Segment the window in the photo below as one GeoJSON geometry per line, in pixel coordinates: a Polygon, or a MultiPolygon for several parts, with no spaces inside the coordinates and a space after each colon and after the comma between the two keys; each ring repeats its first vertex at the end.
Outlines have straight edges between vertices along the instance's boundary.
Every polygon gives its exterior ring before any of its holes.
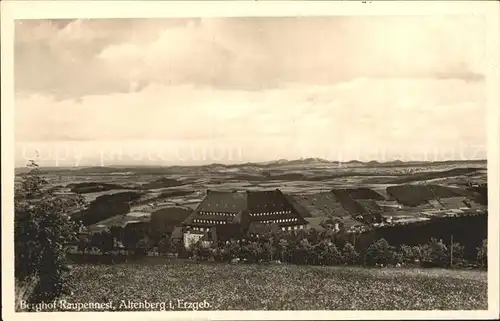
{"type": "Polygon", "coordinates": [[[291,226],[288,226],[288,230],[291,231],[292,227],[291,229],[291,226]]]}

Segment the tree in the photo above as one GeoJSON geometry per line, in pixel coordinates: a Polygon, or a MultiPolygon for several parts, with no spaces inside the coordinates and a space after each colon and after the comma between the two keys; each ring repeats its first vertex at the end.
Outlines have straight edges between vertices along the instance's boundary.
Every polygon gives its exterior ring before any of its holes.
{"type": "Polygon", "coordinates": [[[357,263],[359,258],[359,254],[351,243],[347,242],[344,246],[342,250],[342,254],[344,263],[349,264],[355,264],[357,263]]]}
{"type": "Polygon", "coordinates": [[[83,253],[84,255],[86,251],[89,250],[91,245],[89,236],[87,235],[80,235],[78,243],[78,250],[83,253]]]}
{"type": "Polygon", "coordinates": [[[290,253],[289,262],[295,264],[308,264],[309,260],[315,261],[313,248],[310,241],[306,238],[299,240],[296,239],[291,241],[288,247],[290,249],[290,253]]]}
{"type": "Polygon", "coordinates": [[[65,248],[70,243],[77,243],[77,235],[81,225],[72,219],[66,212],[72,208],[85,205],[83,199],[77,196],[71,197],[56,196],[47,188],[48,182],[44,179],[40,168],[34,161],[30,161],[28,167],[30,171],[22,177],[21,190],[16,192],[15,203],[14,233],[15,249],[15,274],[17,287],[22,287],[29,282],[36,284],[29,293],[25,293],[26,298],[17,299],[26,299],[31,302],[44,302],[52,300],[66,291],[69,271],[65,248]]]}
{"type": "Polygon", "coordinates": [[[137,230],[133,228],[127,228],[123,230],[123,240],[122,242],[125,248],[129,253],[135,253],[138,245],[138,243],[142,238],[142,234],[137,230]]]}
{"type": "Polygon", "coordinates": [[[242,254],[243,258],[247,260],[250,263],[254,263],[258,262],[263,259],[264,253],[263,249],[259,243],[257,242],[251,242],[245,246],[242,247],[242,254]]]}
{"type": "Polygon", "coordinates": [[[365,256],[365,260],[368,265],[384,264],[388,264],[393,262],[394,258],[394,247],[390,246],[386,240],[382,238],[370,245],[366,252],[365,256]]]}
{"type": "Polygon", "coordinates": [[[313,264],[327,265],[331,265],[338,264],[342,261],[342,255],[334,243],[331,240],[325,239],[314,245],[311,249],[312,249],[310,256],[314,257],[313,258],[313,264]]]}
{"type": "Polygon", "coordinates": [[[273,255],[275,251],[274,245],[273,244],[271,240],[265,242],[262,247],[263,251],[263,260],[270,262],[273,261],[273,255]]]}
{"type": "Polygon", "coordinates": [[[327,250],[325,260],[327,265],[334,265],[339,264],[343,261],[343,257],[341,252],[339,250],[336,245],[329,241],[328,240],[327,246],[327,250]]]}
{"type": "Polygon", "coordinates": [[[277,256],[281,258],[281,262],[285,262],[285,258],[289,258],[287,256],[288,252],[288,248],[289,242],[283,239],[280,239],[277,248],[277,256]]]}
{"type": "Polygon", "coordinates": [[[172,248],[172,243],[169,237],[168,236],[164,236],[163,239],[162,237],[158,243],[158,250],[160,254],[164,255],[168,253],[172,248]]]}
{"type": "Polygon", "coordinates": [[[400,253],[402,258],[402,262],[407,264],[410,263],[414,263],[419,257],[420,252],[416,247],[412,247],[404,244],[400,246],[400,253]]]}
{"type": "Polygon", "coordinates": [[[144,237],[140,239],[139,240],[135,245],[134,249],[134,255],[138,256],[142,256],[146,255],[150,247],[150,240],[146,237],[144,237]]]}
{"type": "Polygon", "coordinates": [[[459,243],[458,242],[454,242],[451,246],[450,255],[450,260],[452,265],[453,263],[453,266],[463,266],[466,262],[466,260],[464,260],[464,255],[465,247],[459,243]]]}
{"type": "Polygon", "coordinates": [[[109,229],[109,231],[115,240],[120,241],[122,241],[123,235],[123,229],[122,227],[113,225],[109,229]]]}
{"type": "Polygon", "coordinates": [[[481,246],[477,248],[478,252],[477,253],[477,260],[480,266],[484,268],[488,267],[487,266],[488,260],[487,254],[488,256],[487,245],[487,239],[484,239],[481,246]]]}
{"type": "Polygon", "coordinates": [[[100,242],[98,248],[102,254],[107,254],[113,251],[115,247],[114,242],[115,240],[113,236],[109,231],[105,230],[100,233],[100,242]]]}
{"type": "Polygon", "coordinates": [[[413,256],[414,256],[414,262],[418,262],[422,261],[424,250],[424,249],[422,245],[416,245],[411,248],[413,256]]]}
{"type": "Polygon", "coordinates": [[[448,250],[446,246],[442,241],[438,241],[432,237],[428,244],[423,246],[422,261],[421,263],[425,266],[433,266],[444,267],[449,266],[450,260],[448,250]]]}
{"type": "Polygon", "coordinates": [[[97,232],[92,232],[90,236],[90,247],[92,250],[97,249],[99,249],[101,244],[101,234],[97,232]]]}

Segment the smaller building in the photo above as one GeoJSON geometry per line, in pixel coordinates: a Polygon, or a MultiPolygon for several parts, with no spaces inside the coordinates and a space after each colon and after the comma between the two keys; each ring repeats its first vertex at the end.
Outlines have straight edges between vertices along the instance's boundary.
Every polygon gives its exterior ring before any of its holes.
{"type": "Polygon", "coordinates": [[[196,231],[192,231],[194,232],[187,230],[183,235],[183,240],[184,246],[186,249],[190,249],[191,247],[197,243],[204,237],[205,233],[196,231]]]}

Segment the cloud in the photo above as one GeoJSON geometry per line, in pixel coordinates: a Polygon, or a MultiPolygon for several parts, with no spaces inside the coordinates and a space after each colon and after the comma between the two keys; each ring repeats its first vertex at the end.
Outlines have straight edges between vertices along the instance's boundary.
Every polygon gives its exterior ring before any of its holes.
{"type": "Polygon", "coordinates": [[[484,23],[480,16],[432,16],[406,17],[319,17],[297,18],[147,19],[108,19],[80,20],[57,22],[49,20],[21,21],[16,25],[15,64],[16,92],[43,92],[59,99],[73,99],[86,95],[133,91],[155,83],[170,85],[190,85],[233,90],[258,90],[299,84],[310,85],[330,85],[362,77],[398,78],[403,77],[449,79],[463,79],[469,81],[481,81],[484,70],[484,23]]]}
{"type": "MultiPolygon", "coordinates": [[[[99,158],[99,149],[124,144],[133,149],[148,148],[161,149],[164,143],[175,149],[193,145],[198,152],[215,145],[234,146],[244,151],[244,161],[267,160],[273,158],[315,157],[352,159],[375,152],[374,159],[381,159],[381,152],[393,155],[415,153],[449,149],[460,150],[461,146],[484,145],[486,141],[484,69],[484,25],[480,16],[429,17],[347,17],[180,19],[28,20],[16,24],[15,53],[16,110],[15,135],[19,156],[25,145],[51,150],[61,144],[86,151],[94,161],[99,158]]],[[[466,151],[469,158],[474,152],[466,151]]]]}
{"type": "Polygon", "coordinates": [[[78,102],[71,100],[57,101],[48,96],[36,95],[19,98],[16,102],[16,141],[86,141],[113,140],[120,141],[143,140],[157,140],[184,141],[217,139],[222,142],[230,140],[246,140],[254,144],[266,145],[269,137],[280,137],[290,144],[300,141],[319,144],[327,142],[333,146],[355,145],[361,148],[375,144],[391,146],[394,150],[411,142],[413,146],[429,144],[440,146],[479,143],[485,141],[485,120],[486,110],[480,82],[473,85],[461,80],[442,80],[408,79],[404,80],[363,79],[344,84],[317,87],[297,86],[257,91],[211,89],[191,86],[150,85],[137,92],[85,96],[78,102]]]}

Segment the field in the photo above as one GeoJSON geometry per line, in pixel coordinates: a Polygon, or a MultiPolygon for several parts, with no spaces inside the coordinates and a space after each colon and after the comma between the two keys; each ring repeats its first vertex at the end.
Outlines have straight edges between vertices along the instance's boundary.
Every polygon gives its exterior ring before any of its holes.
{"type": "Polygon", "coordinates": [[[63,298],[69,302],[105,302],[112,301],[116,310],[121,300],[137,302],[168,302],[180,299],[189,302],[197,302],[205,300],[210,304],[210,310],[430,310],[454,310],[487,309],[487,273],[483,271],[465,271],[430,269],[390,268],[372,269],[352,267],[333,267],[274,265],[257,265],[202,263],[168,263],[156,264],[73,265],[74,280],[72,284],[73,295],[63,298]]]}
{"type": "MultiPolygon", "coordinates": [[[[207,189],[216,190],[248,190],[252,191],[278,189],[287,194],[313,194],[328,191],[334,188],[349,188],[368,187],[385,196],[388,187],[404,183],[414,183],[425,184],[430,183],[464,187],[467,184],[486,182],[486,161],[460,161],[415,163],[407,162],[370,163],[355,162],[339,163],[313,159],[284,161],[267,164],[252,164],[226,165],[215,164],[195,167],[184,166],[158,167],[86,167],[64,168],[44,168],[44,174],[51,188],[62,193],[76,192],[84,197],[88,204],[93,203],[98,197],[106,195],[114,196],[126,192],[139,195],[139,199],[131,204],[129,212],[140,212],[147,216],[151,213],[167,206],[183,206],[187,208],[195,208],[204,197],[207,189]]],[[[109,222],[121,221],[125,213],[120,211],[116,213],[108,212],[109,216],[115,217],[105,222],[104,217],[98,225],[107,226],[109,222]]],[[[20,175],[26,172],[26,168],[16,168],[16,182],[19,187],[20,175]]]]}

